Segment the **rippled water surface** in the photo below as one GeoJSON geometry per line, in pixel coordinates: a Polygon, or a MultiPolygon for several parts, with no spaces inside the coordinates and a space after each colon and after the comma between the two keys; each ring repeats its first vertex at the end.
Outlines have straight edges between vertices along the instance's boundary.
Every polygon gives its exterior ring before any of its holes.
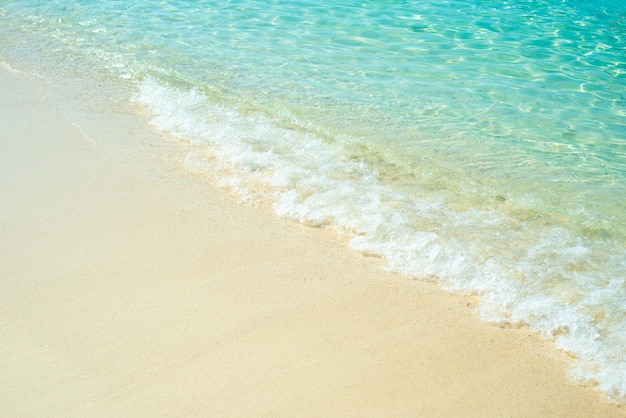
{"type": "Polygon", "coordinates": [[[573,373],[579,380],[596,382],[606,394],[622,402],[626,397],[626,20],[626,4],[620,1],[508,0],[314,2],[284,1],[22,1],[0,2],[0,59],[18,68],[40,68],[98,79],[116,78],[134,86],[133,99],[149,105],[156,116],[152,123],[196,145],[187,162],[188,168],[212,174],[215,181],[247,200],[271,202],[279,215],[351,234],[354,248],[383,257],[394,271],[439,282],[446,289],[480,296],[482,317],[491,322],[531,326],[579,359],[573,373]]]}

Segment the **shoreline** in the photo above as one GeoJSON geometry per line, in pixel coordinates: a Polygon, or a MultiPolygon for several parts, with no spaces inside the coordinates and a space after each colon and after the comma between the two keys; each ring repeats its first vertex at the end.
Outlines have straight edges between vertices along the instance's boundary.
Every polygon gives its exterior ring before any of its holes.
{"type": "Polygon", "coordinates": [[[173,165],[183,152],[135,115],[100,114],[78,107],[61,114],[58,103],[44,92],[52,86],[0,67],[2,119],[2,250],[0,292],[0,414],[10,416],[599,416],[624,416],[623,408],[604,403],[597,389],[577,385],[567,373],[568,358],[525,329],[502,329],[480,322],[468,298],[450,295],[433,284],[382,271],[377,263],[348,249],[334,233],[278,219],[263,208],[239,206],[200,178],[173,165]]]}

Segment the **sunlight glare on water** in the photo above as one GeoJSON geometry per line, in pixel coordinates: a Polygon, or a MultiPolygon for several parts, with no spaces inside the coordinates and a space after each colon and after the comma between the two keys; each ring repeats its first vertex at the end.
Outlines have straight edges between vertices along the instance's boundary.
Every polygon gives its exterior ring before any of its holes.
{"type": "Polygon", "coordinates": [[[582,381],[593,381],[612,398],[623,401],[626,396],[626,95],[626,5],[618,1],[502,0],[340,2],[328,0],[305,4],[298,1],[49,1],[15,0],[0,4],[0,59],[14,66],[90,78],[134,83],[134,99],[150,106],[155,115],[153,124],[195,145],[186,163],[190,169],[210,173],[215,182],[250,202],[268,201],[281,216],[350,234],[353,248],[383,257],[393,271],[437,282],[453,291],[480,297],[482,318],[498,324],[527,324],[579,359],[573,374],[582,381]]]}

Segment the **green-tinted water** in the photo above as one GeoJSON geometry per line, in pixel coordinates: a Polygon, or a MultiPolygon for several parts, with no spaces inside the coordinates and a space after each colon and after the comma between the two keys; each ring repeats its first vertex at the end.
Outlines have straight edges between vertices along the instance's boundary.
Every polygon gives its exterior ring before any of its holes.
{"type": "Polygon", "coordinates": [[[617,1],[425,1],[303,2],[293,1],[47,1],[22,0],[0,3],[0,59],[16,65],[26,62],[94,78],[115,76],[137,84],[135,99],[150,105],[157,116],[153,123],[197,145],[198,152],[189,157],[188,167],[210,172],[216,181],[247,199],[268,199],[280,215],[352,233],[354,247],[384,257],[395,271],[437,281],[451,290],[478,294],[483,302],[482,313],[488,321],[525,323],[555,339],[557,345],[580,358],[576,376],[598,381],[605,392],[622,400],[626,394],[626,148],[626,6],[617,1]]]}

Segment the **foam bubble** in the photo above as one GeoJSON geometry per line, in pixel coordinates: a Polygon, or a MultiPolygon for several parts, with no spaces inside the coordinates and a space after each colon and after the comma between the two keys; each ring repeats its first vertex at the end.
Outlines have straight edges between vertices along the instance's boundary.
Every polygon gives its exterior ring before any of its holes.
{"type": "Polygon", "coordinates": [[[453,292],[477,295],[481,300],[480,314],[487,321],[502,324],[524,324],[555,341],[555,346],[579,358],[573,375],[580,380],[597,382],[602,390],[617,399],[626,397],[626,338],[623,313],[625,309],[626,252],[609,241],[593,241],[563,227],[524,217],[518,218],[497,210],[475,209],[454,209],[442,202],[409,193],[388,183],[346,141],[325,139],[297,126],[289,126],[260,112],[243,113],[214,103],[197,89],[182,92],[147,78],[141,83],[137,99],[151,106],[156,115],[151,122],[159,129],[168,131],[198,146],[186,162],[190,168],[210,173],[218,184],[249,201],[264,201],[272,204],[278,215],[311,225],[327,227],[350,235],[352,248],[385,258],[389,269],[411,276],[433,280],[453,292]]]}

